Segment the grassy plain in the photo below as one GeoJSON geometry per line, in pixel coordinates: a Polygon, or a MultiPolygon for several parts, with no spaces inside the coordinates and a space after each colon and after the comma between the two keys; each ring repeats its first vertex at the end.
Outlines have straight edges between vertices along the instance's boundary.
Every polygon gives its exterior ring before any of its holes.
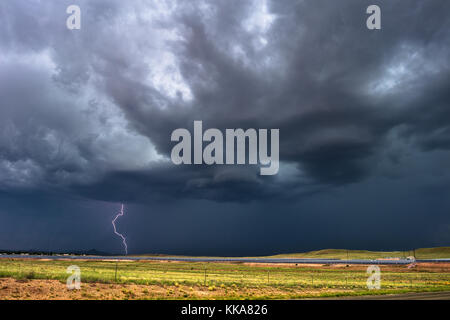
{"type": "Polygon", "coordinates": [[[444,263],[418,264],[414,269],[404,266],[381,266],[381,290],[367,290],[367,266],[262,264],[144,261],[119,261],[63,260],[53,261],[34,259],[0,259],[0,299],[293,299],[317,297],[405,293],[409,292],[450,291],[450,264],[444,263]],[[82,289],[78,291],[70,291],[66,289],[67,267],[76,264],[81,270],[82,289]]]}

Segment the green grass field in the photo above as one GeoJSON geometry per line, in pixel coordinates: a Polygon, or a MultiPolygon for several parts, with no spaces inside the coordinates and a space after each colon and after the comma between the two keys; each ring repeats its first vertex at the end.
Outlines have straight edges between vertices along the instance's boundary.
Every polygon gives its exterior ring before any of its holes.
{"type": "Polygon", "coordinates": [[[368,276],[364,266],[321,266],[251,265],[240,263],[154,262],[108,261],[56,261],[0,259],[0,278],[59,280],[64,284],[68,276],[66,272],[67,267],[74,264],[80,266],[82,283],[98,283],[128,285],[132,284],[148,286],[163,286],[169,293],[180,287],[193,288],[197,291],[205,290],[209,295],[201,295],[189,294],[181,296],[162,294],[151,297],[156,299],[185,298],[196,299],[209,298],[220,299],[227,298],[231,299],[292,298],[396,293],[450,290],[450,266],[409,269],[405,266],[381,266],[381,290],[368,290],[366,283],[368,276]]]}

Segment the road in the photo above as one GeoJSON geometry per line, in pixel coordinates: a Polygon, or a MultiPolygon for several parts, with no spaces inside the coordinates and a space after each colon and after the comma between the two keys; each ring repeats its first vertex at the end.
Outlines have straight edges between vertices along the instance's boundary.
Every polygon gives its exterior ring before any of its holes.
{"type": "MultiPolygon", "coordinates": [[[[371,260],[357,259],[349,260],[327,259],[286,258],[223,258],[171,257],[144,257],[122,256],[86,256],[54,255],[50,256],[42,255],[0,255],[0,259],[38,259],[61,260],[65,260],[69,259],[74,260],[121,260],[144,261],[168,261],[191,262],[234,262],[257,263],[273,263],[277,264],[281,263],[294,264],[346,264],[353,265],[357,264],[364,265],[406,265],[411,263],[411,261],[406,259],[394,260],[371,260]]],[[[418,263],[431,262],[450,263],[450,259],[429,259],[425,260],[417,260],[418,263]]]]}
{"type": "Polygon", "coordinates": [[[450,292],[426,292],[422,293],[413,293],[399,294],[385,295],[363,296],[357,296],[353,297],[349,296],[345,297],[337,297],[322,299],[323,300],[450,300],[450,292]]]}

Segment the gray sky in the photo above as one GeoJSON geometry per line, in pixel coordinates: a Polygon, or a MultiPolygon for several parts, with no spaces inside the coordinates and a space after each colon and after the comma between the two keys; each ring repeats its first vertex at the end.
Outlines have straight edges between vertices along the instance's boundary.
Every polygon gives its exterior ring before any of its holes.
{"type": "Polygon", "coordinates": [[[124,202],[127,214],[118,220],[118,229],[127,236],[130,252],[230,255],[264,254],[334,247],[384,249],[450,245],[450,202],[447,198],[450,185],[450,27],[450,3],[446,0],[375,1],[382,9],[382,30],[366,29],[366,9],[373,1],[290,0],[162,1],[76,0],[81,9],[82,30],[66,29],[66,8],[75,1],[4,0],[0,2],[0,233],[0,249],[100,250],[120,253],[122,244],[112,231],[111,220],[124,202]],[[193,120],[202,120],[205,128],[280,128],[280,173],[275,176],[260,176],[258,166],[174,166],[170,160],[172,130],[193,127],[193,120]]]}

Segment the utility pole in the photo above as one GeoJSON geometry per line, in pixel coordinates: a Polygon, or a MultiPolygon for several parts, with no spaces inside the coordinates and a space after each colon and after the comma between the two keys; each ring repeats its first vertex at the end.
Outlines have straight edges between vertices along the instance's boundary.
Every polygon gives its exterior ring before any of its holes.
{"type": "Polygon", "coordinates": [[[207,277],[206,268],[205,266],[204,273],[204,286],[206,286],[206,279],[207,277]]]}
{"type": "Polygon", "coordinates": [[[118,266],[118,262],[116,259],[115,272],[115,282],[117,282],[117,274],[118,266]]]}

